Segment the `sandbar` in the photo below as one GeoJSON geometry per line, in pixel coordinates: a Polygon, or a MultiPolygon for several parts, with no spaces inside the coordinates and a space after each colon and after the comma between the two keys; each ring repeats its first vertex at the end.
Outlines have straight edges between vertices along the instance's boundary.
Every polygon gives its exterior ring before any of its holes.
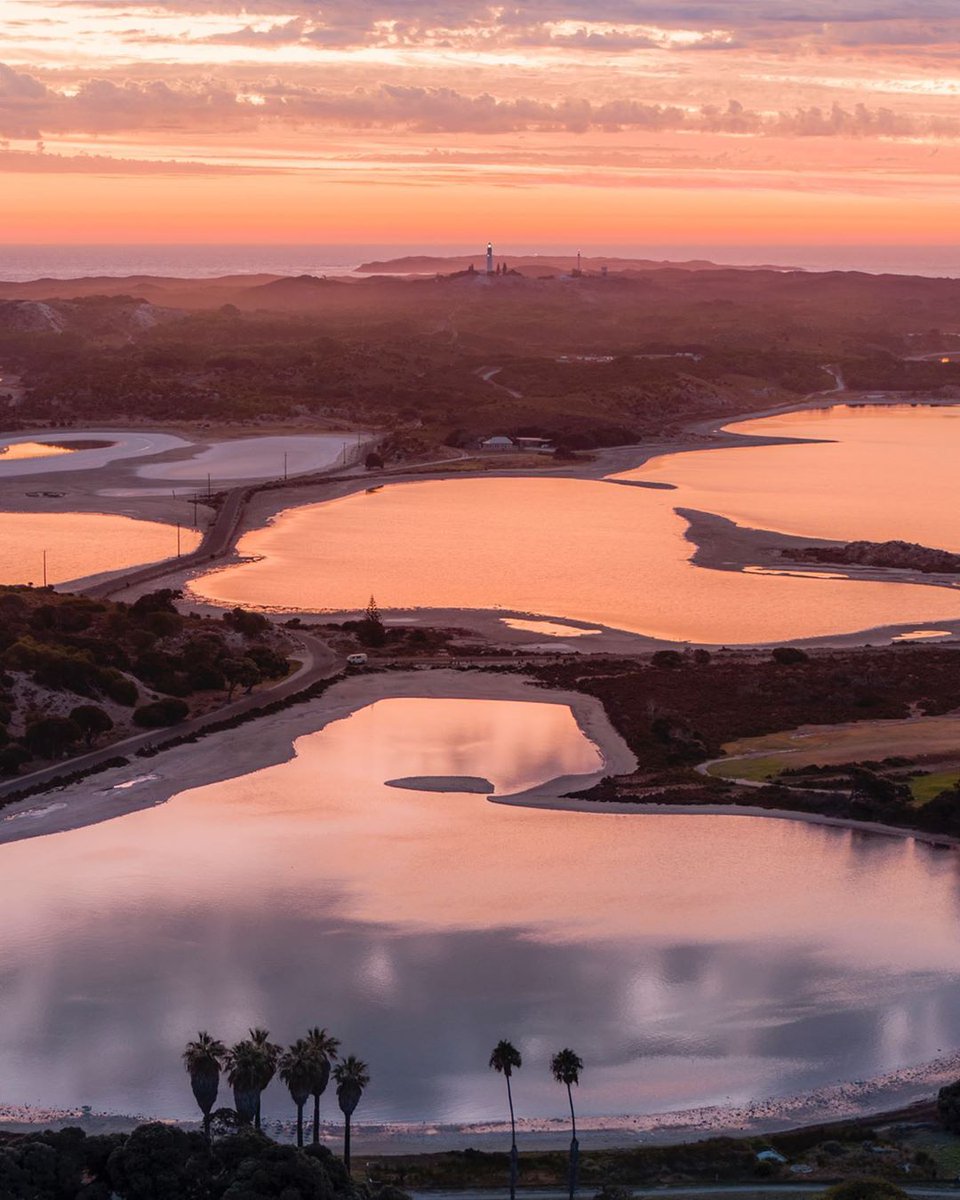
{"type": "Polygon", "coordinates": [[[446,793],[493,794],[495,786],[485,778],[470,776],[413,776],[394,779],[385,781],[385,786],[409,790],[446,793]]]}

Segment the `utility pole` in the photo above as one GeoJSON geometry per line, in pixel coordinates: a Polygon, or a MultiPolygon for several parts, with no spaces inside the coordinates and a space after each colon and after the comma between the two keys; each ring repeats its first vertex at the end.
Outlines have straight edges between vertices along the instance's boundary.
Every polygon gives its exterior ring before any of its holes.
{"type": "Polygon", "coordinates": [[[197,511],[199,500],[199,493],[195,492],[192,503],[193,503],[193,528],[196,530],[198,526],[197,519],[197,511]]]}
{"type": "Polygon", "coordinates": [[[284,466],[283,469],[283,474],[284,482],[286,482],[288,478],[288,455],[286,450],[283,455],[284,466]]]}

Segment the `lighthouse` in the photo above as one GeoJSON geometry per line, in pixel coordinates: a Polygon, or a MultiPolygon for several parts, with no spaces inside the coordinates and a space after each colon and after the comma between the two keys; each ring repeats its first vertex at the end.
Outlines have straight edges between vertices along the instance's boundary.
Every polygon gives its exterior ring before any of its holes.
{"type": "Polygon", "coordinates": [[[492,242],[488,242],[486,254],[486,271],[487,275],[494,275],[494,254],[492,242]]]}

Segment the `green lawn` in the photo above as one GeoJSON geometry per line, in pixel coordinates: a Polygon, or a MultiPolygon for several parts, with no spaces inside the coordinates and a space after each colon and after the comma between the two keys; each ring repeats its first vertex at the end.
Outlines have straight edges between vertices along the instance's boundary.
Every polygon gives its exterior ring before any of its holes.
{"type": "Polygon", "coordinates": [[[710,767],[709,774],[721,778],[741,778],[760,782],[787,769],[816,765],[823,766],[852,762],[880,761],[891,755],[912,759],[928,756],[933,761],[947,762],[955,753],[958,765],[939,770],[934,774],[916,778],[911,785],[916,802],[924,803],[960,778],[960,715],[952,715],[903,720],[864,721],[833,726],[811,726],[727,743],[723,748],[728,757],[710,767]]]}
{"type": "Polygon", "coordinates": [[[914,778],[909,782],[915,802],[919,805],[923,805],[940,793],[955,785],[960,777],[960,766],[954,766],[949,769],[914,778]]]}

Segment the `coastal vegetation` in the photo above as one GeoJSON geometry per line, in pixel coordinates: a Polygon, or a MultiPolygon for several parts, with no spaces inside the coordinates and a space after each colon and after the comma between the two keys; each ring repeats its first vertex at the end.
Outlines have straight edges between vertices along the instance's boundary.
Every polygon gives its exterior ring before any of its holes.
{"type": "MultiPolygon", "coordinates": [[[[247,1126],[237,1127],[226,1110],[213,1116],[211,1138],[167,1124],[143,1124],[130,1133],[86,1134],[78,1128],[23,1134],[0,1134],[0,1200],[240,1200],[407,1200],[406,1189],[489,1189],[491,1195],[501,1194],[506,1154],[474,1150],[362,1157],[354,1174],[323,1144],[300,1148],[276,1142],[247,1126]]],[[[811,1127],[766,1136],[716,1137],[686,1143],[584,1151],[581,1164],[584,1181],[597,1200],[630,1200],[635,1189],[724,1184],[756,1189],[767,1183],[820,1183],[823,1200],[895,1200],[905,1195],[902,1185],[953,1182],[960,1145],[957,1135],[942,1128],[929,1104],[883,1117],[811,1127]]],[[[550,1189],[563,1185],[568,1155],[557,1151],[526,1151],[520,1156],[526,1185],[550,1189]]]]}
{"type": "Polygon", "coordinates": [[[175,605],[181,594],[168,589],[144,595],[130,605],[32,587],[0,586],[0,776],[18,775],[27,765],[39,765],[108,744],[140,729],[164,728],[230,700],[238,686],[250,690],[261,682],[284,677],[289,671],[286,636],[259,615],[235,610],[218,619],[180,613],[175,605]]]}
{"type": "Polygon", "coordinates": [[[22,422],[156,421],[307,422],[314,428],[361,424],[384,431],[384,458],[409,457],[443,445],[465,445],[492,434],[543,436],[574,450],[675,433],[689,419],[744,412],[834,386],[824,363],[836,364],[851,388],[946,394],[960,386],[960,363],[907,359],[929,343],[956,308],[956,281],[750,271],[662,270],[577,279],[504,278],[493,290],[468,279],[327,281],[310,279],[191,281],[188,288],[142,278],[134,295],[109,295],[109,282],[99,279],[94,294],[84,295],[85,281],[4,286],[0,298],[0,357],[22,382],[15,418],[22,422]]]}
{"type": "Polygon", "coordinates": [[[799,562],[814,562],[827,564],[850,565],[916,571],[923,573],[960,573],[960,555],[898,540],[882,542],[857,541],[833,546],[806,546],[781,551],[782,557],[799,562]]]}
{"type": "Polygon", "coordinates": [[[814,651],[785,646],[765,651],[657,652],[649,660],[589,658],[528,668],[547,686],[580,690],[597,697],[641,764],[633,775],[607,779],[583,795],[594,801],[699,805],[744,805],[880,823],[939,835],[960,836],[960,761],[942,775],[925,761],[922,726],[918,725],[916,755],[867,752],[860,761],[841,759],[828,768],[788,772],[786,762],[775,769],[761,761],[718,766],[715,774],[705,775],[696,770],[703,761],[723,758],[725,746],[806,726],[824,727],[942,715],[960,708],[960,651],[952,647],[906,645],[814,651]],[[744,788],[723,775],[750,777],[768,786],[744,788]]]}

